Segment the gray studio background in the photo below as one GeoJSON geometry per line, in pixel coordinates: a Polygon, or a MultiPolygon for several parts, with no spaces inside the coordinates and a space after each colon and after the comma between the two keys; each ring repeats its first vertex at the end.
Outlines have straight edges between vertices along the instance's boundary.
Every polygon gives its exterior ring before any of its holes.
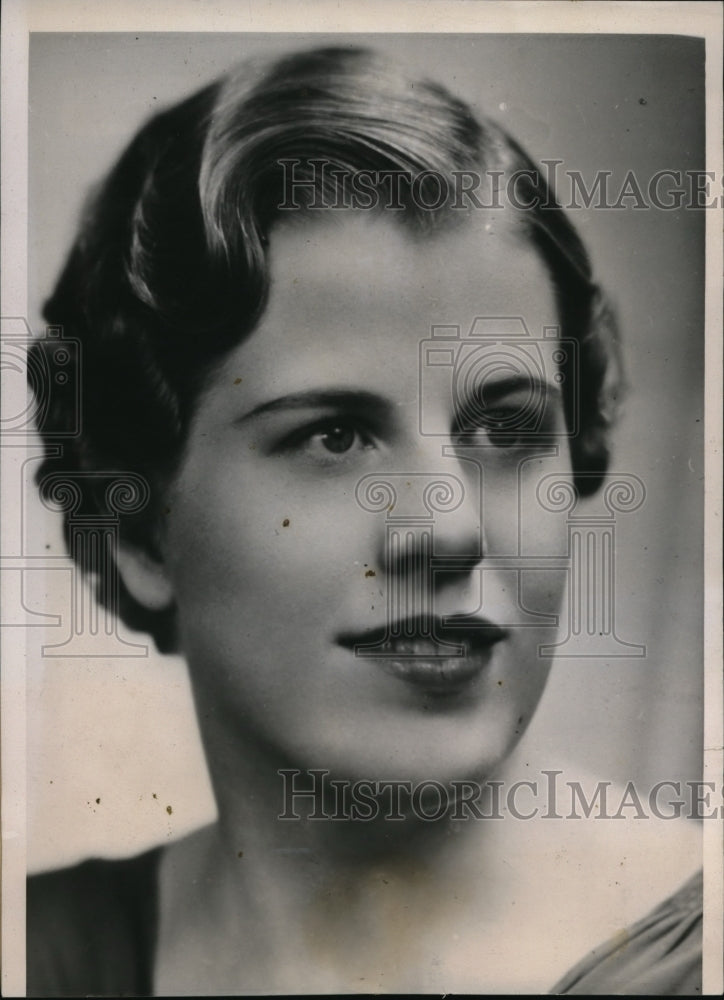
{"type": "MultiPolygon", "coordinates": [[[[325,43],[367,43],[399,55],[501,122],[537,158],[562,158],[562,170],[579,170],[590,183],[597,168],[613,171],[613,191],[630,168],[645,182],[658,171],[703,169],[704,117],[703,45],[692,39],[650,36],[361,36],[53,34],[30,38],[29,320],[38,331],[40,306],[65,256],[85,191],[108,167],[146,116],[199,87],[246,55],[325,43]]],[[[592,254],[595,268],[619,307],[631,389],[612,468],[639,475],[648,490],[644,508],[617,523],[616,629],[623,639],[647,644],[647,658],[558,662],[532,730],[545,766],[556,767],[563,753],[589,772],[614,781],[634,780],[646,789],[660,779],[685,780],[699,777],[702,742],[703,463],[704,211],[577,210],[572,215],[592,254]]],[[[212,809],[181,663],[156,656],[89,661],[43,658],[35,631],[29,641],[28,766],[29,866],[40,869],[89,853],[129,853],[184,831],[207,817],[212,809]]],[[[58,524],[28,491],[25,551],[55,560],[63,556],[58,524]]],[[[67,574],[55,573],[28,594],[36,610],[67,611],[67,574]]]]}

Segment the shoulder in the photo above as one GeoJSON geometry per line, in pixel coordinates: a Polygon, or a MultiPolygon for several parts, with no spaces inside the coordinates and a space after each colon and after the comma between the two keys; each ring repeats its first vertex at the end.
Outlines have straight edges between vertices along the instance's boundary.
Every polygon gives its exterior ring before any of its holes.
{"type": "Polygon", "coordinates": [[[677,993],[677,981],[701,981],[701,900],[702,826],[671,811],[671,818],[630,804],[626,789],[561,763],[555,796],[543,794],[533,803],[540,807],[538,816],[532,822],[500,824],[499,836],[506,838],[500,853],[523,873],[516,887],[518,900],[531,899],[530,936],[543,926],[546,930],[539,952],[543,990],[556,983],[553,992],[677,993]]]}
{"type": "MultiPolygon", "coordinates": [[[[577,960],[551,991],[558,994],[671,995],[700,994],[702,975],[702,920],[703,898],[701,825],[683,817],[658,815],[644,805],[633,804],[627,790],[611,783],[607,788],[608,800],[605,809],[595,808],[589,818],[560,820],[554,834],[566,861],[557,865],[558,871],[579,872],[575,910],[579,923],[587,925],[587,942],[581,936],[577,960]]],[[[581,812],[580,803],[565,802],[559,810],[567,817],[581,812]]],[[[589,778],[582,786],[589,791],[598,786],[589,778]]]]}
{"type": "Polygon", "coordinates": [[[27,995],[32,996],[66,996],[96,994],[147,995],[150,991],[156,924],[157,899],[156,878],[160,850],[156,849],[132,858],[112,861],[95,859],[64,869],[31,876],[27,885],[27,995]]]}
{"type": "Polygon", "coordinates": [[[703,877],[701,871],[686,882],[681,888],[634,925],[622,931],[594,950],[557,983],[551,992],[557,994],[574,994],[595,995],[606,994],[647,995],[695,995],[701,993],[702,963],[702,917],[703,877]]]}

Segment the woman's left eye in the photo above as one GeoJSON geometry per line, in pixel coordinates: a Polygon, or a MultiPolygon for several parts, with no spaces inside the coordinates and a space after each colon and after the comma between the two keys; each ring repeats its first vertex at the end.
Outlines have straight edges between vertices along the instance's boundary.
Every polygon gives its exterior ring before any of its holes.
{"type": "Polygon", "coordinates": [[[487,412],[484,420],[479,418],[475,421],[469,419],[458,431],[456,436],[459,443],[471,445],[478,443],[487,443],[496,448],[509,449],[518,447],[525,438],[525,432],[515,427],[515,410],[511,413],[507,411],[496,410],[487,412]]]}

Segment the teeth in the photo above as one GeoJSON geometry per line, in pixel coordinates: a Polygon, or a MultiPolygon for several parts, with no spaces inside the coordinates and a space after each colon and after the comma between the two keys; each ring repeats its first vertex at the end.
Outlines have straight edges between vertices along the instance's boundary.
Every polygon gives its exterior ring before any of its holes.
{"type": "Polygon", "coordinates": [[[388,626],[387,630],[347,638],[343,643],[360,655],[438,660],[448,658],[458,660],[462,657],[484,654],[506,635],[494,626],[485,625],[477,628],[438,627],[433,635],[425,631],[404,633],[401,626],[388,626]]]}
{"type": "Polygon", "coordinates": [[[379,647],[381,652],[396,656],[425,657],[435,657],[448,658],[456,654],[448,647],[444,647],[432,641],[424,639],[412,639],[403,639],[389,640],[379,647]]]}
{"type": "Polygon", "coordinates": [[[461,668],[461,659],[453,659],[448,656],[439,656],[438,658],[432,659],[427,659],[421,658],[412,662],[390,658],[391,664],[407,670],[411,671],[428,667],[437,673],[444,674],[446,670],[461,668]]]}

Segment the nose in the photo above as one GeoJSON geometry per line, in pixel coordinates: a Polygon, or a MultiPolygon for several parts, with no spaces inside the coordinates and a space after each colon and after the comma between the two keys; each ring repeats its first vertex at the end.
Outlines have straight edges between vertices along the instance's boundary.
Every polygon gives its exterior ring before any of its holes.
{"type": "Polygon", "coordinates": [[[425,455],[418,455],[413,472],[391,472],[365,477],[358,486],[358,499],[366,509],[384,513],[384,530],[378,535],[378,563],[390,573],[410,576],[427,575],[434,564],[436,572],[469,573],[483,558],[486,547],[482,515],[482,471],[478,463],[443,445],[438,437],[434,442],[426,442],[425,455]]]}
{"type": "Polygon", "coordinates": [[[460,495],[454,497],[448,502],[443,498],[434,514],[432,532],[434,557],[438,568],[466,570],[478,564],[483,558],[486,548],[482,503],[482,470],[479,463],[470,458],[466,458],[450,446],[446,446],[444,458],[447,475],[454,475],[461,487],[460,495]]]}

